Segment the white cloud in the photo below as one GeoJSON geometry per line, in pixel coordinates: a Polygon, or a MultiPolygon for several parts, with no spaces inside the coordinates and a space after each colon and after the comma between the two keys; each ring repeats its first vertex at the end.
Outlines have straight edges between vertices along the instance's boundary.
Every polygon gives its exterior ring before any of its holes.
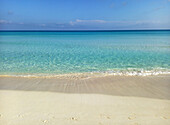
{"type": "Polygon", "coordinates": [[[135,24],[160,24],[162,22],[158,21],[135,21],[135,24]]]}
{"type": "Polygon", "coordinates": [[[69,24],[71,25],[74,25],[74,22],[72,21],[71,20],[69,24]]]}
{"type": "Polygon", "coordinates": [[[97,23],[95,22],[100,23],[105,23],[107,21],[101,20],[83,20],[77,19],[76,22],[90,22],[90,23],[92,22],[97,23]]]}
{"type": "Polygon", "coordinates": [[[13,15],[14,13],[12,11],[8,11],[8,15],[13,15]]]}
{"type": "Polygon", "coordinates": [[[99,20],[83,20],[77,19],[74,21],[70,21],[70,23],[69,24],[73,26],[73,25],[82,24],[102,24],[100,23],[105,24],[132,24],[133,22],[133,24],[137,22],[131,21],[113,21],[99,20]]]}
{"type": "Polygon", "coordinates": [[[21,25],[25,23],[21,22],[17,24],[21,24],[21,25]]]}
{"type": "Polygon", "coordinates": [[[44,27],[45,26],[47,25],[45,24],[40,24],[40,26],[44,27]]]}
{"type": "Polygon", "coordinates": [[[4,20],[0,20],[0,24],[10,24],[12,22],[10,21],[4,20]]]}
{"type": "Polygon", "coordinates": [[[70,21],[70,25],[73,25],[83,23],[106,23],[108,21],[102,20],[84,20],[76,19],[76,21],[70,21]]]}
{"type": "Polygon", "coordinates": [[[120,27],[125,26],[140,25],[140,26],[143,25],[154,25],[161,24],[161,22],[159,21],[154,20],[156,21],[145,21],[147,20],[143,21],[145,20],[133,21],[114,21],[98,20],[86,20],[76,19],[75,21],[71,21],[68,23],[72,26],[77,26],[82,25],[87,26],[92,24],[93,25],[97,25],[101,26],[102,23],[104,27],[105,26],[122,26],[120,27]]]}

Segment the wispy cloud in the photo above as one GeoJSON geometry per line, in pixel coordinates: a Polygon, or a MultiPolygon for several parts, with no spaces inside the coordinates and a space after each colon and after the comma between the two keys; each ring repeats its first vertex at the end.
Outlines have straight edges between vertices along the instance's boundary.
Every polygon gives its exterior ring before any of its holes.
{"type": "Polygon", "coordinates": [[[155,8],[151,11],[157,11],[164,8],[164,6],[160,6],[160,7],[155,8]]]}
{"type": "Polygon", "coordinates": [[[110,21],[104,20],[89,20],[75,19],[77,20],[63,23],[56,22],[58,23],[25,23],[13,22],[5,20],[0,20],[1,28],[2,29],[62,29],[60,30],[65,29],[123,29],[140,28],[153,28],[158,27],[159,29],[159,25],[161,27],[165,27],[170,26],[170,24],[166,22],[163,23],[157,20],[153,21],[140,20],[136,21],[129,21],[123,20],[118,21],[114,20],[110,21]]]}
{"type": "Polygon", "coordinates": [[[8,10],[8,15],[13,15],[14,13],[15,12],[9,11],[8,10]]]}
{"type": "Polygon", "coordinates": [[[122,2],[122,5],[125,6],[129,3],[125,1],[126,2],[122,2]]]}
{"type": "Polygon", "coordinates": [[[23,22],[19,22],[18,24],[23,25],[24,23],[23,22]]]}
{"type": "Polygon", "coordinates": [[[147,25],[152,24],[160,24],[160,21],[136,21],[133,23],[138,25],[139,23],[139,25],[144,24],[149,24],[147,25]]]}
{"type": "Polygon", "coordinates": [[[5,24],[3,25],[8,24],[13,25],[11,24],[19,25],[23,25],[25,23],[21,22],[15,22],[6,20],[0,19],[0,23],[1,25],[5,24]]]}
{"type": "Polygon", "coordinates": [[[159,21],[141,21],[143,20],[139,21],[118,21],[114,20],[116,21],[111,20],[113,21],[101,20],[88,20],[76,19],[75,21],[71,21],[68,23],[49,23],[45,24],[43,23],[41,24],[31,23],[15,22],[10,21],[6,20],[0,20],[0,24],[8,24],[23,25],[35,25],[43,27],[48,26],[55,26],[60,27],[67,26],[72,25],[70,26],[77,25],[81,25],[79,24],[83,25],[94,24],[98,25],[101,24],[105,25],[110,24],[122,24],[120,25],[129,24],[157,24],[161,22],[159,21]]]}
{"type": "Polygon", "coordinates": [[[76,21],[70,21],[70,24],[73,25],[83,23],[106,23],[106,21],[104,20],[84,20],[76,19],[76,21]]]}
{"type": "Polygon", "coordinates": [[[45,27],[47,25],[45,24],[40,24],[40,26],[45,27]]]}
{"type": "Polygon", "coordinates": [[[93,23],[98,24],[102,24],[100,23],[105,24],[103,23],[108,24],[136,24],[151,23],[158,23],[158,21],[113,21],[99,20],[83,20],[77,19],[74,21],[70,21],[70,25],[85,24],[91,24],[91,23],[95,24],[93,23]]]}
{"type": "Polygon", "coordinates": [[[5,20],[0,20],[0,24],[11,24],[13,22],[5,20]]]}
{"type": "Polygon", "coordinates": [[[114,8],[115,7],[115,3],[111,3],[110,8],[114,8]]]}
{"type": "Polygon", "coordinates": [[[83,27],[82,26],[86,27],[87,26],[101,28],[121,28],[119,27],[123,28],[126,27],[124,28],[129,27],[127,28],[132,27],[136,27],[151,26],[155,25],[153,26],[161,25],[161,22],[157,20],[153,21],[137,20],[139,21],[115,21],[99,20],[82,20],[78,19],[74,21],[70,21],[70,26],[74,27],[79,26],[83,27]]]}
{"type": "Polygon", "coordinates": [[[83,20],[77,19],[74,21],[70,21],[70,25],[83,24],[105,24],[103,23],[108,24],[109,24],[113,23],[111,24],[116,23],[114,24],[118,23],[116,24],[120,23],[118,24],[129,23],[135,23],[132,21],[114,21],[100,20],[83,20]]]}
{"type": "Polygon", "coordinates": [[[129,2],[125,1],[119,4],[113,2],[110,4],[110,8],[121,8],[127,5],[128,3],[129,2]]]}

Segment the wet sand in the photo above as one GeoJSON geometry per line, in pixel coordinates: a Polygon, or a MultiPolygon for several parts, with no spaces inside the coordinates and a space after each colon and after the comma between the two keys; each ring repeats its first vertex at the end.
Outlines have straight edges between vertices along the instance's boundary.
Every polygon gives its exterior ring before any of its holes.
{"type": "Polygon", "coordinates": [[[31,125],[29,124],[40,125],[44,124],[53,125],[59,124],[62,125],[75,125],[106,125],[110,124],[127,125],[170,125],[170,75],[159,75],[157,76],[109,76],[96,78],[80,79],[69,79],[47,78],[32,78],[10,77],[0,77],[0,122],[4,125],[31,125]]]}
{"type": "Polygon", "coordinates": [[[170,76],[168,75],[159,75],[157,76],[112,76],[98,77],[90,78],[70,79],[48,78],[33,78],[11,77],[0,77],[0,90],[9,90],[30,91],[46,91],[50,92],[67,93],[76,93],[101,94],[117,96],[127,96],[144,97],[151,98],[166,99],[170,99],[170,76]]]}

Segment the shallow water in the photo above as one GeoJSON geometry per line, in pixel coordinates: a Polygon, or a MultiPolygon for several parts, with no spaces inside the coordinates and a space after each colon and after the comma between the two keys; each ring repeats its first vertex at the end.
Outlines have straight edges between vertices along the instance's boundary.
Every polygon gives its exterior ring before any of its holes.
{"type": "Polygon", "coordinates": [[[130,75],[147,75],[169,73],[170,71],[170,31],[123,31],[119,32],[0,32],[0,75],[45,75],[49,76],[54,75],[76,73],[104,73],[118,75],[123,75],[121,74],[130,75]]]}

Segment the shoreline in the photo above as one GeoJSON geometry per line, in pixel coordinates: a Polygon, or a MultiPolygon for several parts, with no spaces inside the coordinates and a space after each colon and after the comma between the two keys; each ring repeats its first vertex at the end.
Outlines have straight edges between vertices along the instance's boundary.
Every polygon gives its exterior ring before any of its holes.
{"type": "Polygon", "coordinates": [[[136,71],[131,70],[127,71],[121,70],[119,71],[111,71],[95,72],[89,72],[75,73],[71,73],[55,74],[0,74],[0,77],[13,77],[30,78],[50,78],[67,79],[79,79],[86,78],[84,79],[93,78],[112,76],[154,76],[165,75],[169,75],[170,73],[170,71],[169,70],[165,71],[153,70],[145,70],[147,71],[142,70],[140,71],[136,70],[136,71]]]}

